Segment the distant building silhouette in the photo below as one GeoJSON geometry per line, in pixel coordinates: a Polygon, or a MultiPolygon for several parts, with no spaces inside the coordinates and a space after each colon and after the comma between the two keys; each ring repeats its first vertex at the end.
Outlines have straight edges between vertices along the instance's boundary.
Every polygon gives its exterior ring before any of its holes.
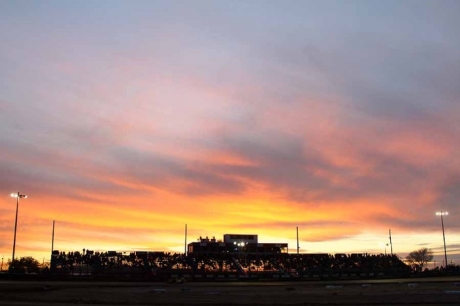
{"type": "Polygon", "coordinates": [[[222,240],[216,240],[214,236],[212,239],[199,237],[198,242],[193,242],[188,244],[188,253],[192,254],[207,253],[247,253],[270,254],[287,253],[288,249],[288,243],[258,243],[258,235],[250,234],[225,234],[222,240]]]}

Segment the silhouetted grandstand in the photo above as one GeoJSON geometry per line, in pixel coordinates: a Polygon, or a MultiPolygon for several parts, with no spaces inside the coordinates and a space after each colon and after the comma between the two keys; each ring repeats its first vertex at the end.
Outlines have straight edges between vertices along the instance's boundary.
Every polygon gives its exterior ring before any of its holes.
{"type": "Polygon", "coordinates": [[[180,279],[188,279],[198,281],[250,279],[256,280],[261,279],[265,280],[294,279],[305,280],[369,278],[400,277],[409,275],[411,271],[410,267],[404,264],[396,255],[344,254],[289,254],[283,251],[284,244],[258,244],[256,235],[225,235],[223,242],[205,238],[188,245],[190,253],[186,254],[174,254],[162,252],[149,252],[145,251],[131,252],[118,252],[114,251],[98,252],[87,250],[66,253],[53,250],[50,272],[50,277],[63,278],[94,278],[110,280],[131,279],[161,280],[180,279]]]}

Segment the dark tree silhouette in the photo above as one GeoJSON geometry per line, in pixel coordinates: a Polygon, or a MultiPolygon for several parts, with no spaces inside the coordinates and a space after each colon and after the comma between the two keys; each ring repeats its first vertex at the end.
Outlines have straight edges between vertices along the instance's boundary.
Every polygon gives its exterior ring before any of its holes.
{"type": "Polygon", "coordinates": [[[431,249],[425,248],[421,248],[421,249],[414,251],[413,251],[406,256],[406,258],[407,262],[418,267],[421,272],[427,263],[433,259],[433,253],[431,249]]]}
{"type": "Polygon", "coordinates": [[[38,261],[32,257],[21,257],[18,261],[17,259],[12,262],[9,259],[8,263],[9,269],[10,272],[21,273],[35,273],[39,272],[39,269],[40,265],[38,261]]]}

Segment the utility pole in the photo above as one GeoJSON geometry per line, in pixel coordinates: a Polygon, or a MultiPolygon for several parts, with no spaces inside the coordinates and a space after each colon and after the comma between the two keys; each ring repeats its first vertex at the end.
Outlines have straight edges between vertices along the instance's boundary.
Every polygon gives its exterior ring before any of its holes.
{"type": "Polygon", "coordinates": [[[299,244],[299,237],[298,230],[298,226],[296,227],[297,241],[297,254],[299,254],[299,247],[300,249],[299,244]]]}
{"type": "Polygon", "coordinates": [[[392,241],[391,234],[391,229],[389,229],[389,238],[391,250],[391,255],[393,255],[392,241]]]}
{"type": "Polygon", "coordinates": [[[187,224],[185,224],[185,240],[184,251],[186,257],[187,254],[187,224]]]}

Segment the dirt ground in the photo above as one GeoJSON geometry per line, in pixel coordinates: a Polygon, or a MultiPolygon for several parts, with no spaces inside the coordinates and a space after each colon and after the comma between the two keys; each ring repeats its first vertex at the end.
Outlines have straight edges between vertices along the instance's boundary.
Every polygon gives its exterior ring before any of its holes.
{"type": "Polygon", "coordinates": [[[8,305],[15,306],[48,305],[59,306],[80,304],[121,305],[460,305],[460,279],[424,279],[422,280],[399,280],[326,282],[288,282],[246,283],[239,282],[229,283],[187,283],[183,284],[149,283],[89,282],[56,282],[48,281],[36,282],[4,281],[0,282],[0,305],[8,305]]]}

